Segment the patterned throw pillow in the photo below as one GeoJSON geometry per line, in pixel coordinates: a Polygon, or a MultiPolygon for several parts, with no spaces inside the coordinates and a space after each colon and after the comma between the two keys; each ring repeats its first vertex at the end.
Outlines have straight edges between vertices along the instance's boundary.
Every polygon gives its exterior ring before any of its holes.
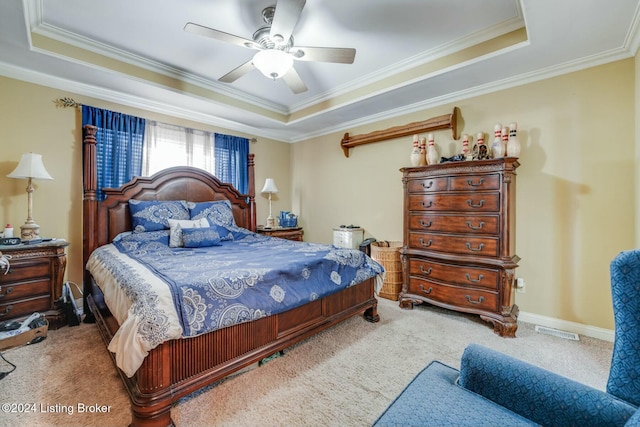
{"type": "Polygon", "coordinates": [[[202,218],[198,220],[181,220],[169,219],[168,221],[170,226],[169,247],[184,247],[183,230],[186,229],[192,229],[206,227],[211,226],[206,218],[202,218]]]}
{"type": "Polygon", "coordinates": [[[232,211],[230,202],[227,200],[220,200],[222,201],[204,202],[188,202],[188,205],[191,219],[196,219],[205,218],[209,219],[210,223],[225,226],[236,226],[232,211]]]}
{"type": "Polygon", "coordinates": [[[234,236],[233,231],[239,229],[236,224],[232,212],[231,203],[227,200],[220,200],[222,201],[200,202],[188,202],[188,206],[190,211],[190,216],[192,220],[203,218],[207,218],[211,225],[217,225],[227,229],[226,233],[219,229],[221,240],[234,240],[234,236]]]}
{"type": "Polygon", "coordinates": [[[221,246],[221,237],[218,232],[218,228],[216,225],[211,227],[197,228],[183,228],[183,234],[184,246],[187,248],[192,248],[216,246],[221,246]]]}
{"type": "Polygon", "coordinates": [[[169,242],[169,230],[159,230],[157,231],[147,232],[143,233],[125,232],[118,234],[113,240],[113,242],[120,242],[129,246],[134,246],[138,244],[144,244],[155,243],[164,246],[168,246],[169,242]]]}
{"type": "Polygon", "coordinates": [[[188,220],[190,217],[189,210],[186,201],[146,201],[133,199],[129,201],[129,207],[133,232],[136,233],[169,229],[168,219],[188,220]]]}

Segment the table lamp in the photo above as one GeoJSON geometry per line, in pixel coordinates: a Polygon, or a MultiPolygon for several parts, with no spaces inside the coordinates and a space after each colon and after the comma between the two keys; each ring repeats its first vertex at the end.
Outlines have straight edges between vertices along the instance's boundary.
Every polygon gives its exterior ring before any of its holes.
{"type": "Polygon", "coordinates": [[[44,166],[41,155],[32,153],[23,154],[19,163],[13,172],[7,175],[9,178],[28,179],[28,184],[26,188],[28,199],[28,214],[25,224],[21,226],[21,240],[30,240],[39,238],[39,231],[40,227],[35,222],[32,217],[32,206],[33,208],[32,195],[34,189],[32,182],[33,179],[54,180],[47,171],[44,166]]]}
{"type": "Polygon", "coordinates": [[[267,178],[264,186],[261,192],[269,194],[269,215],[266,221],[265,228],[274,228],[274,219],[272,216],[272,193],[278,193],[278,190],[273,179],[271,178],[267,178]]]}

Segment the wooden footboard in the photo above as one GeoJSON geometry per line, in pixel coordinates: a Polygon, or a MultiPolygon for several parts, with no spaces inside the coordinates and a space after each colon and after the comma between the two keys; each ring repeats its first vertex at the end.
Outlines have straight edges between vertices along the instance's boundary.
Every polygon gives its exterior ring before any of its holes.
{"type": "MultiPolygon", "coordinates": [[[[196,337],[169,341],[157,347],[149,354],[136,374],[131,379],[119,371],[131,398],[132,418],[131,427],[164,427],[173,425],[170,414],[171,405],[179,399],[230,374],[267,357],[350,317],[362,313],[368,321],[377,322],[379,318],[377,311],[377,301],[374,296],[374,278],[360,284],[286,312],[204,334],[196,337]]],[[[104,304],[98,287],[93,285],[93,293],[86,299],[107,345],[117,329],[117,323],[104,304]]]]}

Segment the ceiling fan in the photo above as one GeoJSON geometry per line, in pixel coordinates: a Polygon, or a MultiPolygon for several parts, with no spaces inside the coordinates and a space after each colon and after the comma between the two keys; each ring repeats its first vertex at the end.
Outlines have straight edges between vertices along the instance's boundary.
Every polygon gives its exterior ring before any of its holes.
{"type": "Polygon", "coordinates": [[[293,67],[294,60],[305,61],[313,61],[350,64],[354,62],[356,50],[351,48],[313,47],[295,46],[292,34],[297,24],[306,0],[278,0],[277,5],[265,8],[262,12],[263,19],[266,24],[255,31],[251,40],[190,22],[185,25],[184,30],[193,33],[258,51],[252,59],[236,68],[217,80],[224,82],[231,83],[256,68],[267,77],[274,79],[282,78],[289,88],[297,95],[308,90],[301,78],[293,67]]]}

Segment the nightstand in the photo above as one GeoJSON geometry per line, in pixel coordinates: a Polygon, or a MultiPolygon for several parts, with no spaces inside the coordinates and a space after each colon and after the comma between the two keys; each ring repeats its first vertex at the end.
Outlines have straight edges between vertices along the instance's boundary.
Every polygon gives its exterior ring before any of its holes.
{"type": "Polygon", "coordinates": [[[264,234],[273,237],[277,237],[295,241],[303,241],[303,229],[300,227],[275,227],[268,229],[259,226],[256,231],[261,234],[264,234]]]}
{"type": "Polygon", "coordinates": [[[66,240],[58,239],[37,244],[23,244],[7,246],[0,246],[0,252],[9,257],[10,270],[0,270],[0,321],[15,318],[26,317],[35,312],[42,312],[49,322],[49,329],[55,329],[66,324],[66,319],[64,313],[56,307],[55,302],[61,295],[67,259],[65,250],[69,244],[66,240]]]}

